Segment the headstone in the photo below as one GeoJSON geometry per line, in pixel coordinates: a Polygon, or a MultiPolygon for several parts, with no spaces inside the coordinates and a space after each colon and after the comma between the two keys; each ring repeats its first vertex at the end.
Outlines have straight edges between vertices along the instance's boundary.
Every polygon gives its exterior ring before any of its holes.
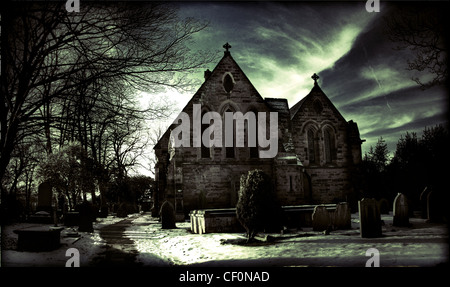
{"type": "Polygon", "coordinates": [[[351,216],[350,207],[348,203],[346,202],[341,202],[336,205],[336,209],[334,212],[334,228],[342,230],[343,229],[351,229],[351,216]]]}
{"type": "Polygon", "coordinates": [[[107,218],[109,210],[108,206],[106,205],[101,205],[99,215],[100,218],[107,218]]]}
{"type": "Polygon", "coordinates": [[[425,187],[423,191],[421,192],[420,197],[421,216],[422,219],[427,219],[428,217],[428,195],[431,191],[431,187],[425,187]]]}
{"type": "Polygon", "coordinates": [[[184,210],[183,195],[183,191],[179,189],[175,196],[175,213],[176,221],[179,222],[183,222],[185,219],[184,210]]]}
{"type": "Polygon", "coordinates": [[[438,190],[433,190],[428,194],[427,199],[428,221],[431,222],[437,222],[435,223],[443,222],[446,210],[445,206],[446,202],[446,200],[444,200],[442,195],[438,193],[438,190]]]}
{"type": "Polygon", "coordinates": [[[95,218],[94,215],[92,207],[88,202],[84,202],[80,205],[79,212],[79,226],[78,231],[83,232],[93,232],[93,225],[92,223],[95,218]]]}
{"type": "Polygon", "coordinates": [[[359,216],[360,224],[360,236],[363,238],[369,238],[380,237],[382,234],[381,223],[381,219],[377,201],[371,198],[364,198],[360,201],[358,201],[359,216]]]}
{"type": "Polygon", "coordinates": [[[387,199],[385,198],[381,198],[378,202],[379,206],[380,214],[389,214],[390,209],[389,207],[389,203],[387,199]]]}
{"type": "Polygon", "coordinates": [[[312,215],[312,223],[313,231],[323,231],[327,229],[331,225],[329,212],[328,211],[324,205],[319,205],[314,208],[314,211],[312,215]]]}
{"type": "Polygon", "coordinates": [[[160,216],[161,216],[162,229],[171,229],[176,228],[175,221],[175,210],[173,204],[168,201],[165,201],[161,206],[160,216]]]}
{"type": "Polygon", "coordinates": [[[405,195],[401,193],[398,193],[394,200],[393,207],[393,225],[396,226],[409,226],[409,212],[408,203],[407,199],[405,195]]]}
{"type": "Polygon", "coordinates": [[[53,198],[52,187],[48,182],[44,182],[39,185],[38,190],[38,203],[36,209],[36,211],[45,211],[51,213],[52,213],[53,209],[52,208],[52,200],[53,198]]]}
{"type": "Polygon", "coordinates": [[[68,212],[64,214],[64,225],[67,226],[78,226],[80,221],[80,216],[79,212],[68,212]]]}

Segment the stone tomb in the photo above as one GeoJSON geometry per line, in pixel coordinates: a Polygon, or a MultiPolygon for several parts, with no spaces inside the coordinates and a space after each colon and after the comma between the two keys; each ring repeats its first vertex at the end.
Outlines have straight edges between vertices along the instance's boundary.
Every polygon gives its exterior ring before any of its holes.
{"type": "MultiPolygon", "coordinates": [[[[289,206],[283,206],[282,209],[285,216],[285,224],[289,227],[312,227],[316,230],[322,231],[330,227],[334,229],[351,229],[351,223],[350,209],[347,202],[336,204],[309,205],[289,206]],[[313,220],[313,212],[316,212],[313,220]]],[[[191,232],[198,234],[228,232],[244,232],[245,230],[238,221],[235,208],[225,208],[223,209],[212,209],[192,210],[190,214],[191,232]]]]}
{"type": "Polygon", "coordinates": [[[368,238],[381,237],[382,234],[380,213],[378,204],[376,200],[371,198],[364,198],[360,201],[358,201],[359,216],[360,224],[360,236],[363,238],[368,238]]]}
{"type": "Polygon", "coordinates": [[[60,233],[63,227],[37,226],[33,227],[27,228],[22,229],[14,230],[14,233],[18,234],[18,251],[32,251],[36,252],[45,251],[49,251],[54,250],[60,247],[60,233]]]}
{"type": "Polygon", "coordinates": [[[236,212],[236,208],[226,208],[224,209],[214,209],[194,210],[190,212],[191,232],[199,234],[210,233],[233,232],[244,232],[245,230],[237,219],[236,212]]]}
{"type": "Polygon", "coordinates": [[[394,200],[393,209],[393,225],[396,226],[409,226],[409,212],[407,199],[405,195],[401,193],[398,193],[394,200]]]}

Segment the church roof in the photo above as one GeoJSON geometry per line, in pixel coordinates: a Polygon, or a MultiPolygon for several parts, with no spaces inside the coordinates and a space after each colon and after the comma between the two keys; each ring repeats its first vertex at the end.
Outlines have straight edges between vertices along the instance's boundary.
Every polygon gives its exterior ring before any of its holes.
{"type": "Polygon", "coordinates": [[[290,117],[292,120],[301,109],[305,102],[306,102],[313,98],[318,97],[322,98],[323,99],[328,102],[330,106],[334,111],[338,117],[339,117],[345,121],[344,117],[342,115],[339,111],[334,105],[331,101],[326,95],[320,87],[317,82],[318,77],[315,73],[312,77],[314,80],[314,86],[311,90],[310,93],[294,105],[290,110],[290,117]]]}
{"type": "Polygon", "coordinates": [[[293,118],[300,109],[305,101],[309,98],[310,98],[318,94],[321,94],[326,97],[325,93],[322,90],[317,83],[314,86],[308,95],[303,98],[298,102],[290,109],[290,113],[291,119],[293,118]]]}
{"type": "MultiPolygon", "coordinates": [[[[208,82],[215,74],[221,72],[226,66],[226,70],[233,66],[237,70],[239,74],[250,86],[251,91],[253,95],[257,97],[263,102],[265,102],[263,98],[259,93],[243,71],[231,55],[230,51],[231,45],[227,43],[222,47],[225,49],[223,57],[221,59],[212,71],[208,70],[205,73],[205,80],[200,87],[193,96],[188,102],[182,110],[183,111],[194,102],[197,102],[205,88],[208,82]]],[[[154,147],[154,149],[158,149],[161,145],[161,141],[164,137],[168,137],[173,126],[173,124],[169,126],[169,127],[163,135],[158,141],[154,147]]]]}
{"type": "Polygon", "coordinates": [[[278,112],[280,114],[284,116],[290,114],[288,104],[287,99],[281,98],[265,98],[265,101],[274,112],[278,112]]]}

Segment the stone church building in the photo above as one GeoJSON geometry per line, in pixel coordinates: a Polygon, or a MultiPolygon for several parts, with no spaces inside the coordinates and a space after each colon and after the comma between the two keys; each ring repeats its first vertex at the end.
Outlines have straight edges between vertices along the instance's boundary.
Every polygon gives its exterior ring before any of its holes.
{"type": "MultiPolygon", "coordinates": [[[[174,147],[171,132],[180,123],[175,121],[163,135],[154,148],[157,160],[155,171],[156,190],[153,196],[155,210],[159,210],[161,204],[166,200],[172,202],[177,212],[186,214],[195,209],[236,207],[241,176],[254,169],[260,169],[272,177],[273,190],[280,204],[286,206],[305,204],[332,203],[343,201],[355,201],[359,188],[358,167],[361,161],[361,141],[357,124],[352,121],[346,121],[317,83],[318,76],[314,73],[311,92],[290,108],[286,99],[262,97],[232,57],[228,43],[224,47],[226,51],[214,70],[205,72],[205,81],[182,110],[186,115],[193,115],[194,105],[201,108],[201,115],[211,111],[217,112],[224,119],[225,112],[258,113],[278,112],[278,149],[275,157],[261,157],[262,145],[252,146],[248,144],[248,137],[244,137],[244,147],[232,146],[195,146],[193,136],[194,122],[190,123],[190,145],[174,147]]],[[[202,133],[210,125],[202,123],[201,128],[202,133]]],[[[248,121],[244,128],[244,133],[248,133],[248,121]]]]}

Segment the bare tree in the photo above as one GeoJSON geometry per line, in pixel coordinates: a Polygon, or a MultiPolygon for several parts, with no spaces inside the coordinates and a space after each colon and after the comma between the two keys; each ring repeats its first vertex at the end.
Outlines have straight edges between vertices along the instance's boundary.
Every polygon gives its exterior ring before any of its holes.
{"type": "Polygon", "coordinates": [[[449,33],[448,28],[447,17],[448,5],[444,6],[437,2],[432,3],[411,3],[397,7],[394,12],[389,14],[385,19],[386,25],[386,32],[390,40],[398,44],[397,49],[402,50],[411,50],[414,58],[409,60],[407,69],[412,71],[427,72],[432,75],[432,79],[426,78],[425,82],[418,77],[411,78],[420,85],[422,89],[426,89],[436,85],[442,85],[446,83],[448,73],[447,68],[448,46],[448,38],[449,33]]]}
{"type": "MultiPolygon", "coordinates": [[[[51,127],[60,127],[60,144],[70,135],[90,147],[92,155],[106,157],[106,149],[99,148],[103,141],[101,124],[98,119],[90,117],[95,110],[87,108],[90,104],[98,113],[99,107],[114,106],[110,94],[103,92],[114,92],[114,87],[122,86],[128,89],[141,89],[147,91],[155,91],[165,87],[184,89],[189,88],[192,83],[183,73],[202,67],[216,56],[209,53],[193,53],[188,45],[191,36],[205,28],[207,24],[191,19],[178,19],[176,8],[170,4],[136,2],[132,3],[107,3],[97,4],[90,2],[85,3],[79,13],[67,13],[64,3],[58,2],[11,2],[7,9],[1,9],[1,36],[2,64],[0,119],[0,179],[4,176],[16,144],[26,137],[39,131],[45,135],[47,152],[51,153],[54,136],[51,127]],[[86,110],[85,114],[74,114],[73,111],[86,110]],[[99,128],[95,137],[94,132],[94,125],[99,128]],[[75,120],[78,125],[77,129],[73,129],[75,120]]],[[[112,121],[119,114],[126,115],[127,109],[117,111],[111,110],[103,112],[105,122],[112,121]]]]}

